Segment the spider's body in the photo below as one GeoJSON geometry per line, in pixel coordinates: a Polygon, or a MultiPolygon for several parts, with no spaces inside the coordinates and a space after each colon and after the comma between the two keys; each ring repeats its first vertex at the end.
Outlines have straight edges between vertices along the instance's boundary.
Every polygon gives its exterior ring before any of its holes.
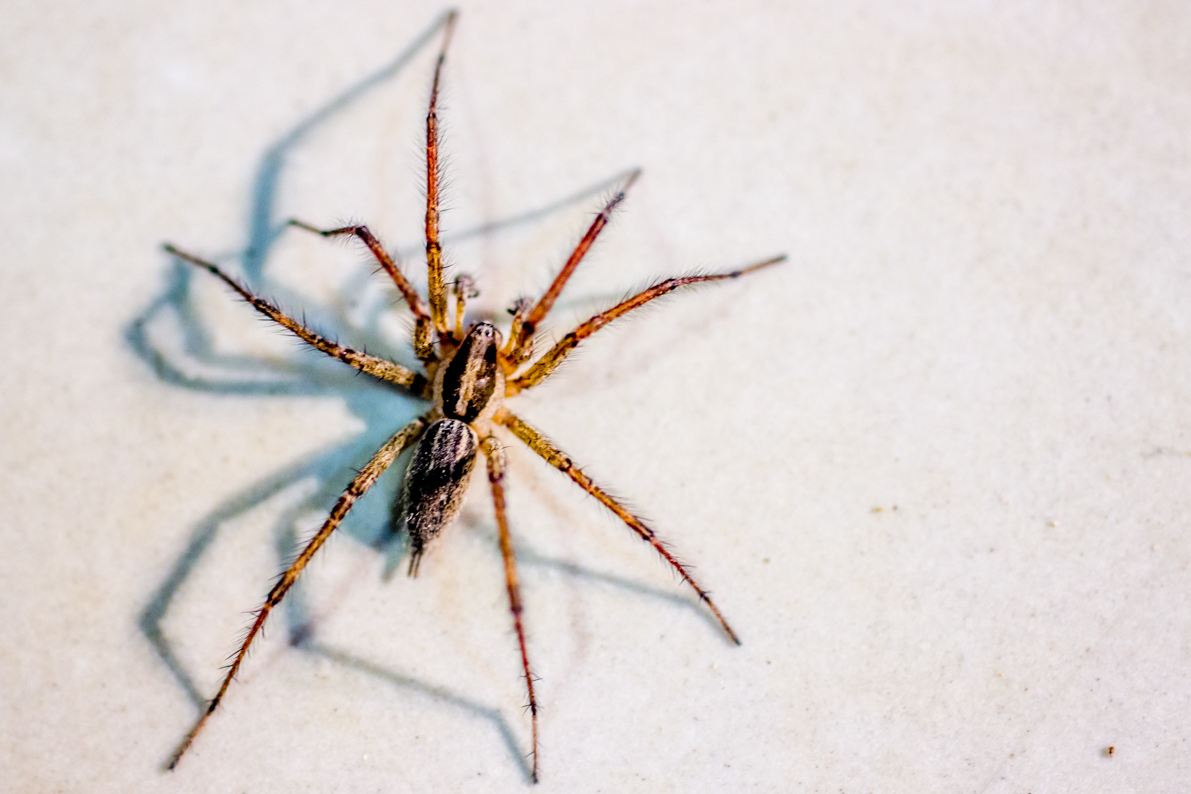
{"type": "Polygon", "coordinates": [[[447,362],[437,364],[432,393],[433,413],[442,416],[429,426],[418,443],[404,481],[403,513],[410,538],[410,574],[415,575],[426,548],[457,516],[480,448],[480,439],[491,435],[491,419],[503,402],[506,385],[506,367],[499,354],[501,335],[491,323],[482,322],[472,325],[447,362]]]}
{"type": "Polygon", "coordinates": [[[363,225],[324,230],[292,219],[290,225],[328,237],[351,235],[361,239],[391,278],[414,317],[413,347],[425,373],[339,345],[305,327],[207,261],[166,244],[166,251],[217,276],[257,310],[315,348],[372,377],[392,383],[431,403],[431,409],[393,435],[351,481],[325,522],[270,591],[233,659],[215,697],[176,751],[169,765],[173,769],[218,706],[268,617],[352,507],[404,450],[417,444],[404,483],[403,512],[410,539],[410,575],[414,575],[428,546],[455,519],[480,452],[484,454],[493,500],[511,612],[519,644],[532,720],[533,780],[537,782],[538,756],[537,706],[525,637],[514,549],[505,510],[503,445],[495,432],[509,432],[615,514],[643,540],[650,544],[694,591],[720,623],[732,642],[740,641],[706,591],[649,527],[598,486],[545,436],[507,409],[505,400],[546,380],[581,341],[616,319],[654,299],[686,285],[736,278],[785,259],[783,255],[731,272],[663,280],[575,327],[533,363],[533,335],[637,176],[635,172],[598,215],[548,289],[536,302],[521,300],[514,306],[511,326],[505,339],[492,323],[478,322],[464,328],[466,298],[474,296],[470,278],[460,275],[449,286],[445,280],[439,236],[437,101],[439,79],[455,17],[453,12],[444,19],[446,34],[436,67],[427,117],[427,209],[425,222],[428,295],[424,301],[376,237],[363,225]],[[454,322],[448,322],[449,294],[454,296],[454,322]]]}

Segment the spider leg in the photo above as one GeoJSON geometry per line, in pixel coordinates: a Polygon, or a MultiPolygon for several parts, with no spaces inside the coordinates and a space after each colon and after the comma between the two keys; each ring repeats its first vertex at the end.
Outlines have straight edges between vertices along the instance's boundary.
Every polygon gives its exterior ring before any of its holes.
{"type": "Polygon", "coordinates": [[[627,313],[659,297],[684,286],[695,284],[736,278],[783,261],[786,257],[782,255],[732,272],[708,275],[677,277],[664,280],[627,299],[621,303],[592,317],[567,334],[525,372],[508,383],[506,396],[510,396],[540,383],[553,373],[570,352],[582,341],[606,325],[627,313]]]}
{"type": "Polygon", "coordinates": [[[442,68],[455,25],[456,11],[451,11],[446,21],[443,43],[436,64],[426,122],[426,182],[427,204],[425,219],[425,242],[428,270],[428,286],[430,311],[434,326],[441,341],[448,337],[446,288],[444,283],[442,257],[439,236],[439,185],[437,101],[442,68]]]}
{"type": "Polygon", "coordinates": [[[163,248],[170,254],[210,272],[222,280],[262,314],[285,328],[313,347],[367,374],[399,385],[420,396],[425,394],[429,386],[425,376],[394,363],[338,344],[308,329],[302,324],[286,315],[270,303],[254,294],[247,288],[225,273],[216,265],[180,250],[168,243],[163,248]]]}
{"type": "Polygon", "coordinates": [[[519,643],[521,656],[527,687],[532,723],[532,751],[533,761],[531,777],[535,784],[538,780],[538,729],[537,708],[534,690],[534,679],[531,671],[522,619],[522,607],[514,552],[507,520],[503,480],[505,472],[505,458],[503,448],[495,437],[488,435],[481,444],[488,462],[488,475],[492,493],[499,532],[501,550],[503,558],[510,606],[519,643]]]}
{"type": "Polygon", "coordinates": [[[573,463],[571,459],[538,431],[510,412],[503,408],[494,415],[493,420],[503,425],[547,462],[565,474],[615,514],[644,540],[651,544],[654,548],[695,591],[716,617],[731,640],[738,646],[741,642],[705,589],[697,583],[686,566],[679,562],[655,533],[640,520],[599,487],[573,463]]]}
{"type": "Polygon", "coordinates": [[[365,493],[396,458],[419,437],[427,422],[427,416],[415,420],[399,431],[386,442],[352,481],[336,503],[326,521],[270,591],[264,603],[256,613],[253,623],[235,656],[219,689],[206,710],[181,743],[168,764],[169,770],[174,768],[220,703],[239,669],[252,642],[260,632],[268,616],[294,584],[308,563],[338,526],[359,497],[365,493]]]}
{"type": "Polygon", "coordinates": [[[639,168],[631,173],[621,188],[596,217],[548,289],[518,325],[516,334],[511,334],[505,349],[502,354],[507,359],[516,363],[523,361],[532,354],[532,338],[537,325],[544,319],[556,301],[565,285],[610,219],[613,211],[624,199],[627,191],[641,174],[639,168]]]}
{"type": "Polygon", "coordinates": [[[355,235],[365,244],[381,266],[392,279],[415,317],[414,342],[415,354],[424,365],[439,361],[430,333],[431,319],[421,298],[410,282],[401,271],[399,264],[385,250],[374,234],[365,225],[356,225],[324,230],[296,219],[290,219],[288,225],[320,235],[326,238],[344,235],[355,235]]]}

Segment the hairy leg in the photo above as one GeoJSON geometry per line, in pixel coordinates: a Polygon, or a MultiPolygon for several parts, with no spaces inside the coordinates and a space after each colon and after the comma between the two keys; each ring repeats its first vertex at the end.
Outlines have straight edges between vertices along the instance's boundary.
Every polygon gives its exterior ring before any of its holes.
{"type": "Polygon", "coordinates": [[[352,481],[336,503],[326,521],[270,591],[264,603],[256,613],[254,621],[235,656],[219,689],[206,710],[178,747],[168,765],[169,770],[174,768],[220,703],[239,669],[251,644],[258,635],[272,609],[278,605],[312,558],[342,521],[355,502],[368,490],[395,459],[419,437],[428,422],[425,416],[415,420],[398,432],[385,443],[352,481]]]}
{"type": "Polygon", "coordinates": [[[621,316],[655,299],[684,286],[737,278],[785,260],[783,255],[737,270],[719,274],[679,277],[666,279],[611,308],[594,316],[567,334],[553,347],[520,376],[509,381],[506,390],[506,395],[510,396],[540,383],[553,373],[570,352],[582,341],[621,316]]]}
{"type": "Polygon", "coordinates": [[[599,487],[572,462],[570,458],[538,431],[510,412],[502,408],[492,419],[508,428],[542,458],[565,474],[615,514],[645,541],[651,544],[674,569],[695,591],[716,617],[732,641],[739,645],[739,639],[705,589],[697,583],[687,568],[675,558],[656,533],[599,487]]]}
{"type": "Polygon", "coordinates": [[[381,266],[392,279],[415,317],[414,344],[415,354],[423,364],[429,364],[439,361],[430,332],[431,319],[421,298],[410,282],[401,271],[399,265],[385,250],[373,233],[365,225],[357,225],[324,230],[296,219],[290,219],[289,225],[329,238],[344,235],[352,235],[357,237],[365,244],[381,266]]]}
{"type": "Polygon", "coordinates": [[[534,679],[531,671],[524,632],[522,614],[523,609],[520,594],[515,556],[508,525],[503,481],[505,470],[505,461],[503,448],[495,437],[489,435],[481,444],[488,463],[488,475],[491,487],[499,532],[501,550],[504,561],[507,588],[510,606],[519,643],[521,656],[527,687],[532,723],[532,780],[536,783],[538,779],[538,729],[537,708],[534,690],[534,679]]]}
{"type": "Polygon", "coordinates": [[[426,119],[426,180],[427,206],[425,218],[425,246],[428,269],[428,286],[430,311],[434,326],[441,341],[448,338],[446,287],[444,281],[439,230],[440,217],[437,102],[442,68],[455,25],[456,13],[451,11],[446,23],[442,48],[439,54],[434,74],[429,107],[426,119]]]}
{"type": "Polygon", "coordinates": [[[640,171],[636,170],[630,174],[624,185],[597,216],[548,289],[529,312],[515,322],[517,333],[511,333],[506,348],[501,354],[517,365],[532,355],[532,338],[538,324],[545,318],[559,296],[566,283],[590,249],[600,233],[610,220],[613,210],[623,201],[628,190],[640,175],[640,171]]]}
{"type": "Polygon", "coordinates": [[[286,315],[270,303],[256,295],[224,272],[217,265],[182,251],[167,243],[164,248],[168,253],[190,263],[207,270],[222,280],[262,314],[285,328],[313,347],[367,374],[402,386],[418,396],[425,396],[429,384],[424,376],[392,362],[357,351],[338,344],[308,329],[302,324],[286,315]]]}

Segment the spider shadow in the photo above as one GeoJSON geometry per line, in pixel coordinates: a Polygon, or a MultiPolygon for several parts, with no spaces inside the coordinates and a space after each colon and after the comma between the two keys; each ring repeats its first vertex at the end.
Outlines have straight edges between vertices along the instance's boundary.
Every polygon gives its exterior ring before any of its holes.
{"type": "MultiPolygon", "coordinates": [[[[249,397],[325,397],[340,400],[365,429],[347,441],[322,448],[300,462],[285,465],[226,499],[192,526],[184,548],[150,596],[138,619],[139,629],[198,712],[208,703],[165,629],[167,619],[177,597],[228,523],[310,480],[316,486],[286,508],[274,523],[278,558],[291,560],[299,547],[295,523],[311,512],[327,513],[351,476],[395,430],[421,412],[419,400],[382,383],[347,372],[340,364],[305,353],[285,360],[221,353],[200,314],[192,286],[195,269],[172,258],[167,269],[164,290],[126,327],[125,341],[135,355],[151,367],[160,380],[188,390],[249,397]]],[[[270,253],[287,221],[277,216],[277,199],[289,156],[326,123],[376,89],[392,81],[443,28],[445,14],[420,33],[393,60],[327,100],[266,148],[260,158],[253,180],[246,249],[216,258],[236,261],[248,287],[297,306],[301,302],[265,272],[270,253]]],[[[530,774],[507,721],[495,709],[313,642],[309,631],[313,624],[300,581],[282,604],[293,644],[464,709],[494,723],[528,779],[530,774]]],[[[393,511],[408,451],[355,507],[336,534],[347,534],[387,555],[390,573],[409,552],[403,535],[395,534],[393,511]]],[[[399,361],[410,352],[386,350],[377,326],[390,303],[379,300],[363,318],[343,304],[310,312],[311,325],[341,330],[346,344],[362,347],[367,340],[374,352],[399,361]]],[[[539,207],[443,237],[444,243],[489,235],[522,224],[533,223],[607,191],[627,177],[628,170],[539,207]]]]}
{"type": "Polygon", "coordinates": [[[436,703],[465,710],[475,716],[489,721],[500,736],[510,754],[517,762],[525,779],[532,780],[532,768],[519,748],[517,740],[508,722],[499,710],[462,696],[446,688],[428,684],[352,654],[311,640],[305,640],[297,646],[314,655],[331,660],[342,666],[367,674],[403,690],[414,692],[419,695],[427,697],[436,703]]]}
{"type": "MultiPolygon", "coordinates": [[[[429,684],[315,639],[315,621],[303,624],[296,624],[290,635],[290,645],[313,655],[328,659],[342,666],[371,676],[400,690],[412,692],[444,706],[460,709],[491,723],[494,730],[499,734],[509,753],[517,762],[526,780],[532,780],[532,768],[518,746],[517,738],[500,710],[471,699],[445,687],[429,684]]],[[[526,566],[553,569],[566,575],[608,585],[639,595],[659,600],[691,610],[717,632],[720,625],[694,602],[676,593],[659,589],[617,576],[593,570],[566,560],[543,555],[520,543],[517,549],[518,563],[526,566]]]]}
{"type": "Polygon", "coordinates": [[[519,565],[550,569],[568,576],[613,587],[619,590],[680,607],[690,612],[705,623],[717,635],[722,632],[722,627],[710,611],[702,607],[701,602],[692,599],[683,592],[671,590],[665,590],[630,579],[583,566],[566,559],[543,555],[520,543],[517,548],[517,561],[519,565]]]}

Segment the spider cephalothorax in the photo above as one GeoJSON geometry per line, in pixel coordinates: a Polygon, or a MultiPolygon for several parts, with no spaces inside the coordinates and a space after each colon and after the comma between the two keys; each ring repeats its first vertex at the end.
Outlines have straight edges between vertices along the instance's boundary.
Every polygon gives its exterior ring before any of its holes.
{"type": "Polygon", "coordinates": [[[293,219],[290,225],[328,237],[351,235],[361,240],[392,279],[414,317],[413,347],[425,373],[339,345],[305,327],[207,261],[166,244],[166,251],[219,277],[257,310],[315,348],[371,376],[399,386],[432,404],[429,410],[393,435],[351,481],[324,523],[270,591],[234,657],[216,695],[176,751],[169,765],[174,767],[220,703],[267,618],[354,504],[406,448],[417,445],[404,482],[402,507],[410,541],[410,574],[415,574],[428,546],[456,518],[477,458],[484,453],[494,505],[511,612],[519,643],[532,721],[532,780],[537,781],[538,761],[537,705],[525,638],[515,556],[505,509],[504,480],[504,448],[496,432],[509,432],[615,514],[642,539],[651,545],[697,594],[715,616],[733,643],[740,641],[706,591],[649,527],[598,486],[546,437],[507,409],[505,400],[546,380],[578,344],[607,324],[654,299],[686,285],[736,278],[785,259],[782,255],[732,272],[678,277],[663,280],[583,322],[533,362],[533,334],[637,176],[635,171],[592,223],[548,289],[536,302],[523,300],[516,303],[506,341],[492,323],[478,322],[464,328],[466,298],[474,294],[470,279],[460,275],[453,283],[454,318],[448,323],[448,295],[439,240],[437,96],[443,62],[455,19],[454,11],[444,18],[445,37],[435,70],[426,125],[427,167],[426,253],[428,273],[428,298],[425,302],[367,226],[353,226],[324,230],[293,219]]]}

